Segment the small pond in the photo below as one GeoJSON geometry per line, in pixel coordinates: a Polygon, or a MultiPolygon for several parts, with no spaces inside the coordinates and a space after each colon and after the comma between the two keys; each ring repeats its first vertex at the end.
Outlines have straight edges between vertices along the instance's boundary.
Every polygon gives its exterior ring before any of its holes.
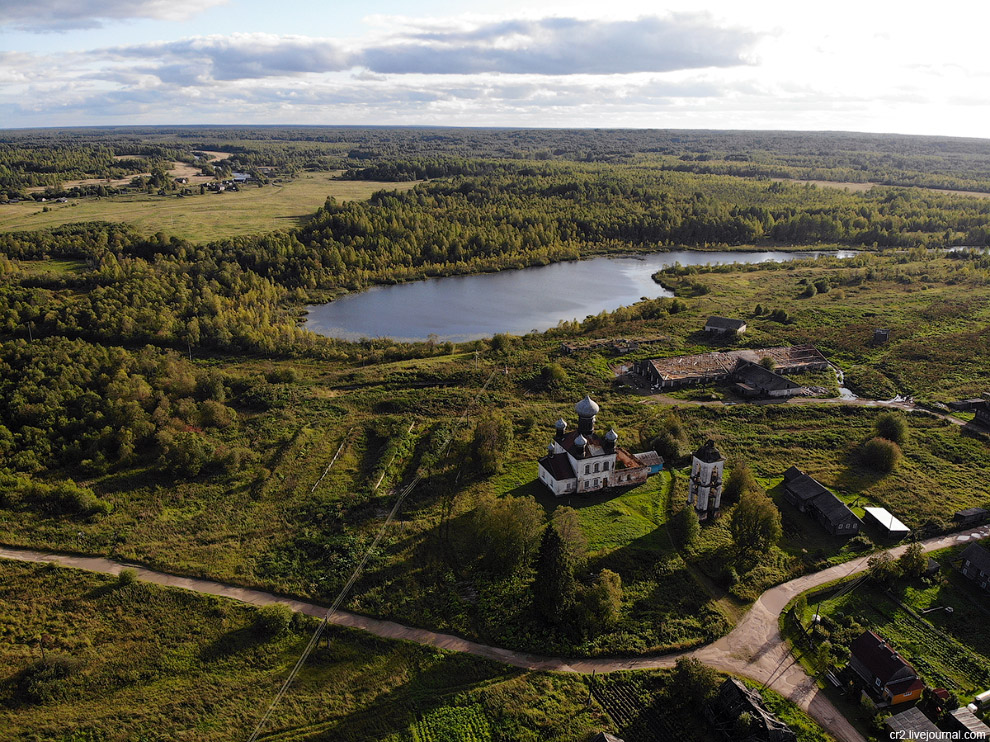
{"type": "Polygon", "coordinates": [[[744,252],[680,250],[641,256],[605,257],[495,273],[438,278],[390,286],[381,286],[345,296],[327,304],[309,307],[305,328],[326,336],[354,340],[363,338],[388,337],[404,341],[425,340],[432,334],[439,340],[459,342],[492,336],[496,333],[522,334],[549,329],[563,320],[580,319],[645,299],[671,295],[652,280],[652,273],[674,264],[695,265],[781,261],[829,254],[848,258],[856,251],[802,252],[764,251],[744,252]]]}

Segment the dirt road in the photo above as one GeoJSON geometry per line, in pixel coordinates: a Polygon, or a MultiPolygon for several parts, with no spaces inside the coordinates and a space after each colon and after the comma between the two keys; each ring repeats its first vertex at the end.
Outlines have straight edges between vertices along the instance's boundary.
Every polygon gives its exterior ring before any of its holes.
{"type": "MultiPolygon", "coordinates": [[[[542,656],[486,645],[459,637],[342,611],[335,612],[329,619],[334,624],[367,631],[383,638],[404,640],[452,651],[463,652],[528,670],[587,673],[672,667],[679,657],[692,656],[717,669],[745,676],[767,685],[805,710],[840,742],[865,742],[863,738],[839,712],[792,656],[778,629],[778,619],[787,603],[796,595],[816,587],[866,570],[866,556],[807,575],[767,590],[729,634],[712,644],[693,651],[624,659],[607,658],[573,659],[542,656]]],[[[107,559],[0,546],[0,558],[25,562],[48,563],[116,576],[125,568],[134,568],[140,581],[228,598],[255,605],[282,603],[296,611],[321,619],[328,609],[316,603],[288,598],[264,591],[231,585],[200,578],[182,577],[107,559]]],[[[990,525],[922,541],[925,551],[933,551],[967,541],[990,536],[990,525]]],[[[902,546],[891,550],[895,557],[908,547],[902,546]]]]}

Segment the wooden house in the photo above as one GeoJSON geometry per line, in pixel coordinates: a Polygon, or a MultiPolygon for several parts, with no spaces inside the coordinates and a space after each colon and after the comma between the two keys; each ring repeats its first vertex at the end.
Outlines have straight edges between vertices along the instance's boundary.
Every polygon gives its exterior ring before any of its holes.
{"type": "Polygon", "coordinates": [[[706,322],[703,330],[707,333],[718,335],[735,334],[740,334],[745,332],[747,328],[747,323],[742,320],[727,318],[716,316],[710,316],[706,322]]]}
{"type": "Polygon", "coordinates": [[[983,590],[990,592],[990,551],[977,543],[972,543],[960,554],[961,562],[960,572],[975,583],[983,590]]]}
{"type": "Polygon", "coordinates": [[[767,709],[760,694],[755,690],[746,687],[741,681],[731,677],[724,681],[711,705],[710,712],[712,723],[726,739],[730,739],[734,742],[796,742],[797,736],[790,728],[767,709]],[[744,713],[749,716],[748,730],[741,731],[736,722],[744,713]]]}
{"type": "Polygon", "coordinates": [[[925,686],[915,669],[898,654],[883,638],[871,631],[867,631],[854,640],[851,646],[849,666],[864,682],[866,691],[882,704],[895,705],[919,699],[925,686]]]}
{"type": "Polygon", "coordinates": [[[824,527],[831,535],[850,536],[860,533],[862,522],[838,497],[819,482],[796,467],[791,466],[784,474],[784,499],[802,512],[807,513],[824,527]]]}

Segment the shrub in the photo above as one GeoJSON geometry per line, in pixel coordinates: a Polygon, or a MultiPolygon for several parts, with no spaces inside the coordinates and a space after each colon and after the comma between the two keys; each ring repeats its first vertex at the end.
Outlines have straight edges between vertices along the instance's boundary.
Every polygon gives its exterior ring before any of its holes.
{"type": "Polygon", "coordinates": [[[125,587],[136,583],[138,579],[138,574],[136,570],[132,568],[124,568],[117,576],[117,586],[125,587]]]}
{"type": "Polygon", "coordinates": [[[21,673],[17,683],[18,694],[27,702],[41,704],[49,704],[65,700],[69,694],[67,680],[80,669],[82,664],[78,659],[70,657],[50,657],[33,664],[21,673]]]}
{"type": "Polygon", "coordinates": [[[288,629],[293,617],[293,611],[284,604],[277,603],[258,607],[256,614],[253,627],[256,634],[264,638],[273,638],[288,629]]]}
{"type": "Polygon", "coordinates": [[[903,445],[906,442],[908,433],[908,427],[906,419],[901,415],[897,413],[888,411],[883,413],[878,416],[875,426],[875,430],[878,437],[891,441],[899,445],[903,445]]]}
{"type": "Polygon", "coordinates": [[[878,472],[889,473],[896,467],[902,457],[901,449],[895,442],[876,436],[865,444],[863,450],[863,459],[866,466],[878,472]]]}

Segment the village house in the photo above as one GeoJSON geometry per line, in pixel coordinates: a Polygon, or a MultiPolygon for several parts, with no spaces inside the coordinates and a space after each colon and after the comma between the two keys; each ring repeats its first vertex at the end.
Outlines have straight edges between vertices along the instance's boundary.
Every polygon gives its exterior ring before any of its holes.
{"type": "Polygon", "coordinates": [[[867,693],[882,705],[896,705],[919,699],[925,686],[915,669],[898,654],[883,638],[871,631],[866,631],[855,640],[850,647],[850,656],[849,667],[863,680],[867,693]]]}
{"type": "Polygon", "coordinates": [[[733,334],[740,334],[745,332],[747,328],[746,322],[742,320],[733,319],[716,316],[712,316],[708,318],[703,330],[707,333],[718,335],[733,334]]]}
{"type": "Polygon", "coordinates": [[[644,360],[635,364],[634,371],[647,380],[650,386],[657,389],[675,389],[690,385],[707,384],[728,380],[746,364],[759,364],[764,357],[771,359],[775,375],[827,370],[830,363],[817,349],[809,345],[754,349],[748,349],[644,360]]]}
{"type": "Polygon", "coordinates": [[[547,454],[538,461],[538,478],[557,496],[597,491],[610,487],[625,487],[643,483],[651,475],[662,470],[663,460],[653,451],[633,455],[617,445],[618,435],[612,428],[602,437],[595,432],[596,418],[600,408],[588,395],[574,406],[578,417],[578,428],[568,432],[566,422],[562,417],[556,422],[554,440],[547,446],[547,454]]]}
{"type": "Polygon", "coordinates": [[[979,544],[973,542],[961,553],[961,573],[984,590],[990,592],[990,551],[979,544]]]}
{"type": "Polygon", "coordinates": [[[760,694],[755,690],[748,688],[740,681],[731,677],[723,682],[709,709],[710,722],[725,738],[738,742],[795,742],[797,738],[795,733],[783,722],[771,713],[766,707],[760,694]],[[745,729],[740,727],[739,720],[744,714],[748,715],[748,723],[745,729]]]}
{"type": "Polygon", "coordinates": [[[688,505],[693,505],[700,520],[704,521],[718,516],[723,486],[723,474],[725,459],[715,446],[713,440],[709,440],[693,454],[691,472],[689,479],[688,505]]]}
{"type": "Polygon", "coordinates": [[[862,527],[862,523],[846,504],[819,482],[796,467],[791,466],[784,474],[784,499],[802,512],[808,513],[832,535],[851,536],[859,532],[862,527]]]}

